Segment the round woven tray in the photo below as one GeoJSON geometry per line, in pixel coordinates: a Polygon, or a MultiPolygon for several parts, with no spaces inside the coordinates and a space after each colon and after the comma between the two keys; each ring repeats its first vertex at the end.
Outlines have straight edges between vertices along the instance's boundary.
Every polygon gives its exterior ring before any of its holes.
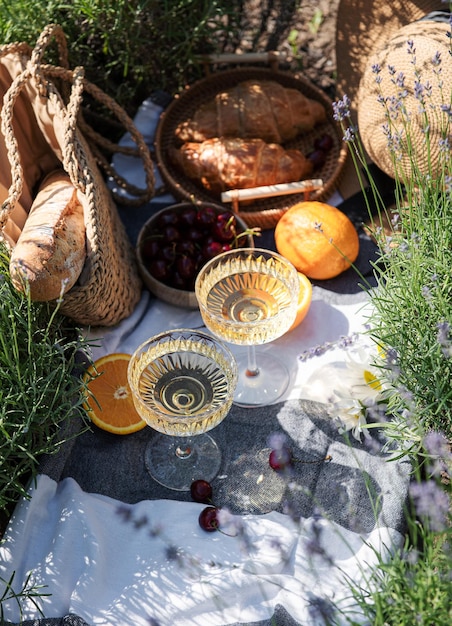
{"type": "MultiPolygon", "coordinates": [[[[296,148],[306,155],[312,150],[315,139],[327,132],[334,138],[334,145],[328,155],[324,166],[314,172],[315,179],[322,179],[322,186],[311,192],[309,199],[321,201],[326,201],[337,187],[346,162],[347,148],[342,139],[342,132],[332,117],[332,103],[325,93],[307,81],[283,71],[257,67],[247,67],[221,71],[210,75],[198,81],[175,98],[162,114],[156,131],[155,150],[155,157],[157,165],[168,190],[177,200],[222,203],[221,198],[188,178],[169,161],[170,148],[178,145],[175,135],[175,130],[179,123],[192,116],[199,107],[218,92],[233,86],[239,82],[251,79],[276,81],[285,87],[297,89],[307,97],[323,103],[327,113],[327,121],[318,125],[312,130],[285,144],[285,148],[296,148]]],[[[234,210],[243,218],[250,227],[272,228],[287,209],[297,203],[306,199],[306,193],[301,192],[288,195],[269,197],[248,201],[234,210]]]]}

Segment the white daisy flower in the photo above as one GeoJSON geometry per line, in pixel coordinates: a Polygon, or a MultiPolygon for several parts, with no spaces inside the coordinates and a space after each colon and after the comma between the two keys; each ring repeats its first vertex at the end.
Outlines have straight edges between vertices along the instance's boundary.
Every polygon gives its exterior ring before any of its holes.
{"type": "Polygon", "coordinates": [[[378,356],[370,345],[358,345],[346,353],[346,365],[350,376],[349,383],[351,391],[356,395],[364,399],[370,398],[374,399],[380,395],[385,391],[386,385],[382,373],[382,369],[377,366],[378,356]]]}
{"type": "Polygon", "coordinates": [[[334,390],[335,398],[332,399],[328,411],[331,417],[339,422],[339,432],[343,433],[351,431],[353,436],[356,440],[361,441],[361,433],[367,438],[371,438],[366,426],[367,406],[360,400],[345,390],[334,390]]]}

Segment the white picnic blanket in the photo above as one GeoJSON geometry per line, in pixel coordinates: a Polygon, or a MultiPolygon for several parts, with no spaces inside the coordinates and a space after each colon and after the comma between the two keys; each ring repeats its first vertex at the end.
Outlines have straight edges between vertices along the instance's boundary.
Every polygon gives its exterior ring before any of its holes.
{"type": "MultiPolygon", "coordinates": [[[[370,568],[400,545],[403,539],[403,509],[410,469],[403,464],[390,464],[380,449],[357,441],[346,442],[324,408],[333,390],[353,385],[354,373],[346,367],[344,344],[355,342],[365,328],[370,308],[365,296],[339,293],[315,286],[309,314],[299,327],[263,348],[283,358],[292,373],[291,383],[281,403],[261,409],[233,409],[222,425],[213,431],[227,453],[227,461],[215,483],[221,506],[232,514],[229,534],[205,533],[196,522],[203,505],[161,489],[146,475],[141,453],[151,428],[123,439],[97,432],[81,435],[73,445],[45,463],[35,485],[30,485],[30,499],[20,501],[0,548],[0,586],[14,575],[12,586],[17,593],[25,583],[41,585],[44,596],[20,604],[14,599],[2,602],[5,620],[37,626],[71,625],[77,616],[91,626],[200,626],[325,624],[323,616],[336,606],[336,624],[345,624],[351,615],[357,623],[365,623],[352,599],[348,582],[366,586],[370,568]],[[319,458],[330,453],[333,461],[322,466],[305,464],[292,475],[278,477],[258,455],[275,429],[284,433],[299,452],[319,458]],[[378,497],[379,507],[374,508],[370,493],[378,497]],[[290,501],[299,503],[299,509],[291,509],[290,501]]],[[[88,332],[98,345],[92,349],[94,359],[111,352],[132,352],[146,337],[169,328],[197,328],[203,324],[199,313],[166,305],[145,292],[132,315],[113,329],[88,332]]],[[[152,132],[141,125],[158,118],[158,109],[148,102],[140,112],[140,129],[152,139],[152,132]]],[[[137,185],[141,177],[130,165],[137,185]]]]}
{"type": "MultiPolygon", "coordinates": [[[[271,618],[276,605],[282,605],[298,623],[314,625],[324,623],[316,618],[316,599],[329,598],[344,610],[353,605],[344,577],[348,577],[356,585],[363,583],[369,566],[376,563],[376,551],[384,555],[388,547],[400,544],[398,531],[382,528],[361,536],[326,520],[303,519],[298,523],[279,513],[272,512],[263,516],[241,516],[240,527],[232,526],[233,536],[206,533],[198,527],[197,518],[203,504],[160,500],[141,502],[127,508],[128,524],[120,502],[107,497],[83,492],[70,477],[59,483],[41,474],[29,501],[22,501],[16,513],[5,544],[1,549],[1,574],[5,579],[15,569],[17,582],[24,580],[31,571],[33,582],[51,595],[37,602],[46,617],[57,617],[73,613],[85,619],[88,624],[110,626],[148,626],[153,623],[162,626],[218,626],[234,623],[248,623],[271,618]]],[[[5,618],[19,622],[19,612],[15,602],[9,602],[5,608],[5,618]]],[[[38,618],[35,605],[29,602],[23,608],[24,618],[38,618]]]]}

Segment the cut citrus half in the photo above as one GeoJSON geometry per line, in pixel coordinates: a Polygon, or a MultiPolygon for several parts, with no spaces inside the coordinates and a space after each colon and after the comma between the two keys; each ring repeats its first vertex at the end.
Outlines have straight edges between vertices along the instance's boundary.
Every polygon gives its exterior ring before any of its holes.
{"type": "Polygon", "coordinates": [[[127,377],[127,370],[130,359],[130,354],[114,353],[99,359],[87,369],[83,377],[85,399],[83,405],[93,423],[100,428],[109,432],[117,434],[128,434],[139,431],[146,426],[146,422],[144,422],[136,411],[127,377]]]}
{"type": "Polygon", "coordinates": [[[307,314],[309,310],[312,298],[312,285],[310,281],[307,276],[300,272],[298,272],[298,276],[300,285],[299,298],[297,308],[297,314],[295,319],[293,323],[288,332],[289,332],[295,328],[303,321],[307,314]]]}

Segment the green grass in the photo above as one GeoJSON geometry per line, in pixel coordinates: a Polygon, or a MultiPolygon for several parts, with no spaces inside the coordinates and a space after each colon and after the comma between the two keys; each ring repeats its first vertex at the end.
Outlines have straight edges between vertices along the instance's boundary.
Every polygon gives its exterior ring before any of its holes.
{"type": "Polygon", "coordinates": [[[74,416],[82,401],[80,381],[76,374],[76,354],[83,346],[83,341],[62,315],[47,303],[33,303],[28,296],[17,292],[11,283],[8,272],[8,257],[4,248],[0,247],[0,351],[0,509],[6,518],[19,498],[25,495],[28,482],[36,475],[41,455],[56,453],[64,441],[64,428],[74,416]]]}
{"type": "MultiPolygon", "coordinates": [[[[228,39],[237,33],[240,16],[241,0],[74,0],[70,2],[55,0],[0,0],[0,42],[24,41],[33,45],[43,28],[50,23],[59,23],[64,29],[69,45],[69,61],[71,68],[83,64],[88,79],[114,98],[132,114],[140,103],[154,90],[163,90],[173,95],[187,84],[202,76],[204,71],[197,58],[201,54],[221,51],[228,39]]],[[[52,48],[48,58],[55,62],[57,58],[52,48]]]]}

